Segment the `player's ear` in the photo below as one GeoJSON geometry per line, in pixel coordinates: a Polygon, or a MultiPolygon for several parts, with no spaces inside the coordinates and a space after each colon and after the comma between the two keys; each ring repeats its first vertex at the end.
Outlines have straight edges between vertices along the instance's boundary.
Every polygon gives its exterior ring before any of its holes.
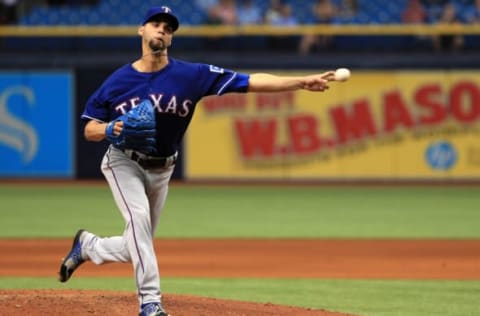
{"type": "Polygon", "coordinates": [[[139,34],[137,35],[143,36],[144,30],[144,26],[140,26],[138,29],[137,33],[139,34]]]}

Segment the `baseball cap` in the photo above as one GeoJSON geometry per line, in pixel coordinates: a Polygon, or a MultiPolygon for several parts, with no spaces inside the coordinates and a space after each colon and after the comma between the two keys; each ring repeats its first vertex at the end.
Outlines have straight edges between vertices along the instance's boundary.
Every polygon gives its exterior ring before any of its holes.
{"type": "Polygon", "coordinates": [[[172,27],[174,32],[175,31],[177,30],[179,26],[179,22],[176,16],[175,16],[170,8],[166,6],[154,6],[156,7],[151,7],[147,12],[143,20],[142,25],[144,25],[152,20],[156,17],[158,16],[162,16],[166,18],[172,27]]]}

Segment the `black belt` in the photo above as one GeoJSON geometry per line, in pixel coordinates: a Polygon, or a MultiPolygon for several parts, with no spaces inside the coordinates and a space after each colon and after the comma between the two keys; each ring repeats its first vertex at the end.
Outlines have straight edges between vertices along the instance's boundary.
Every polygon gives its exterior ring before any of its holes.
{"type": "Polygon", "coordinates": [[[177,153],[168,157],[157,157],[147,156],[143,157],[135,151],[131,150],[122,150],[129,158],[136,162],[144,169],[166,168],[171,166],[175,164],[177,159],[177,153]]]}

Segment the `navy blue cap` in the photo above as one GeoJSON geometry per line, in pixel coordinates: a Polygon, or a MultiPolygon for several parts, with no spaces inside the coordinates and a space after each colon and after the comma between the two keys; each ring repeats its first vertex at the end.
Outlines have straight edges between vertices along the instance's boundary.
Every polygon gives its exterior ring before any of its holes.
{"type": "Polygon", "coordinates": [[[142,23],[142,25],[144,25],[152,20],[154,20],[154,18],[158,16],[162,16],[166,18],[173,29],[174,33],[178,28],[179,26],[179,22],[176,16],[175,16],[170,8],[166,6],[157,6],[155,7],[151,7],[147,12],[142,23]]]}

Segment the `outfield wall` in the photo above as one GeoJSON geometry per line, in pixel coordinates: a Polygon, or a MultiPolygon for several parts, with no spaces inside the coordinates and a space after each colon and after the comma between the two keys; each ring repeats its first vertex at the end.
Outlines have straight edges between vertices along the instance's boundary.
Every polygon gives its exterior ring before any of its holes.
{"type": "MultiPolygon", "coordinates": [[[[272,94],[234,94],[204,99],[200,104],[184,143],[184,147],[174,178],[193,180],[231,179],[278,180],[399,180],[468,181],[480,179],[480,148],[478,144],[480,107],[480,72],[457,69],[441,70],[383,70],[371,71],[353,69],[353,77],[346,83],[333,83],[329,92],[316,94],[303,91],[272,94]]],[[[68,68],[53,71],[35,70],[12,70],[0,72],[0,177],[29,178],[101,178],[99,163],[108,143],[90,143],[83,139],[83,127],[79,118],[88,97],[111,72],[114,68],[107,66],[103,68],[90,67],[68,68]]],[[[283,74],[306,74],[305,70],[283,72],[263,70],[283,74]]]]}
{"type": "Polygon", "coordinates": [[[480,133],[480,73],[475,71],[444,70],[430,71],[397,70],[393,71],[354,71],[350,81],[342,83],[332,83],[329,92],[319,94],[302,91],[271,94],[230,95],[206,98],[199,107],[186,138],[185,175],[188,179],[225,179],[353,180],[471,180],[480,178],[480,147],[478,140],[480,133]]]}

